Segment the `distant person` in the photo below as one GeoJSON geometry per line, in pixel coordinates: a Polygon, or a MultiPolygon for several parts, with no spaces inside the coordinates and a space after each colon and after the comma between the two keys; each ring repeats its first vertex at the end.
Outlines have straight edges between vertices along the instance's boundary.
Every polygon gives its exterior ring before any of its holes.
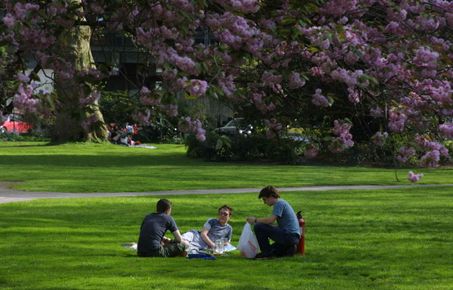
{"type": "Polygon", "coordinates": [[[120,138],[121,138],[121,132],[116,123],[111,123],[109,127],[109,140],[113,143],[117,144],[118,143],[120,138]]]}
{"type": "Polygon", "coordinates": [[[227,246],[231,241],[233,231],[232,227],[228,223],[232,215],[233,209],[227,205],[222,205],[218,210],[218,217],[214,218],[208,219],[204,225],[201,231],[193,230],[183,234],[182,238],[189,243],[189,253],[196,252],[201,250],[210,249],[215,249],[215,241],[222,239],[227,246]]]}
{"type": "Polygon", "coordinates": [[[128,135],[132,135],[134,133],[134,129],[133,125],[129,124],[131,123],[126,123],[125,126],[126,132],[128,135]]]}
{"type": "Polygon", "coordinates": [[[261,252],[256,257],[257,259],[262,258],[267,258],[285,256],[291,256],[295,254],[297,250],[297,246],[299,242],[300,236],[299,226],[297,217],[291,205],[286,201],[280,198],[280,194],[276,188],[272,186],[267,186],[260,191],[258,198],[262,199],[265,204],[273,207],[271,216],[259,218],[255,217],[247,217],[247,222],[254,225],[254,229],[261,252]],[[277,226],[272,225],[276,220],[277,226]],[[271,246],[270,240],[275,241],[271,246]]]}
{"type": "Polygon", "coordinates": [[[152,213],[146,216],[143,221],[141,226],[139,239],[137,247],[137,254],[141,257],[168,257],[183,256],[187,255],[186,249],[189,245],[182,238],[175,221],[171,216],[172,206],[171,202],[166,199],[161,199],[157,202],[156,209],[156,213],[152,213]],[[175,239],[171,240],[164,236],[168,229],[173,235],[175,239]]]}

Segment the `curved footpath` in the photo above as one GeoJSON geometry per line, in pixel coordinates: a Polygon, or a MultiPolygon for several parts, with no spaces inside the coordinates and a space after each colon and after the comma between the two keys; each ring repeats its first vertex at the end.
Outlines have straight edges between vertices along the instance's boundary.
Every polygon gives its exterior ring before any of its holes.
{"type": "MultiPolygon", "coordinates": [[[[153,191],[149,192],[127,192],[105,193],[69,193],[47,192],[29,192],[14,190],[0,184],[0,204],[4,203],[28,201],[38,199],[61,198],[79,198],[102,197],[117,197],[150,196],[173,195],[207,194],[227,194],[250,193],[254,192],[258,193],[261,188],[238,188],[216,189],[184,190],[153,191]]],[[[385,189],[413,188],[434,187],[452,187],[453,184],[411,184],[407,185],[345,185],[323,186],[288,187],[279,187],[279,190],[283,192],[296,191],[319,191],[342,190],[362,190],[385,189]]]]}

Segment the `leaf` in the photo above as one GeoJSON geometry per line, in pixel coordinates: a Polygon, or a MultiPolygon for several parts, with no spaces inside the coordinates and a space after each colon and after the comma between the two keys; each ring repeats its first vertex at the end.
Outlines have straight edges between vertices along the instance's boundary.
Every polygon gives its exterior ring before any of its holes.
{"type": "Polygon", "coordinates": [[[188,93],[186,93],[185,98],[185,99],[192,100],[198,99],[198,97],[194,95],[192,95],[188,93]]]}
{"type": "Polygon", "coordinates": [[[314,53],[318,52],[319,50],[320,49],[314,46],[309,46],[308,48],[309,52],[314,53]]]}
{"type": "Polygon", "coordinates": [[[337,25],[336,28],[337,35],[338,39],[342,42],[346,41],[346,37],[344,27],[343,25],[337,25]]]}

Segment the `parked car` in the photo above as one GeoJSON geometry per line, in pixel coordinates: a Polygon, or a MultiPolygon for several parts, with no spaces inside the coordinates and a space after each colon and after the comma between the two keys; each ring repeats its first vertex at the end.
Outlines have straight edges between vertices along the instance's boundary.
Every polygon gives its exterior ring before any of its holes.
{"type": "Polygon", "coordinates": [[[233,136],[238,135],[249,136],[251,135],[253,130],[253,126],[251,124],[247,124],[243,118],[235,118],[231,120],[225,125],[225,126],[217,128],[213,131],[221,135],[226,135],[233,136]]]}
{"type": "Polygon", "coordinates": [[[0,132],[3,133],[7,133],[23,134],[28,133],[30,132],[32,128],[31,124],[27,123],[28,122],[23,121],[22,116],[17,114],[11,114],[7,116],[5,120],[0,127],[0,132]]]}

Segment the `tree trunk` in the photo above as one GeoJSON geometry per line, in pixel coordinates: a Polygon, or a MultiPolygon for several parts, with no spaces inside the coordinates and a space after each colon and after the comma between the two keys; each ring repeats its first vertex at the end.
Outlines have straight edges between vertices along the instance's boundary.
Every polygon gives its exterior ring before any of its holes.
{"type": "MultiPolygon", "coordinates": [[[[69,78],[62,72],[55,71],[55,87],[57,94],[57,107],[55,128],[52,138],[54,142],[83,141],[94,141],[98,142],[107,140],[108,133],[97,99],[88,106],[82,105],[80,101],[87,98],[95,90],[92,85],[86,82],[81,82],[78,73],[83,71],[87,71],[95,67],[90,45],[91,33],[91,28],[87,25],[76,25],[68,31],[64,31],[58,39],[58,46],[65,61],[69,63],[75,75],[69,78]]],[[[73,3],[80,4],[81,0],[74,0],[73,3]]]]}

